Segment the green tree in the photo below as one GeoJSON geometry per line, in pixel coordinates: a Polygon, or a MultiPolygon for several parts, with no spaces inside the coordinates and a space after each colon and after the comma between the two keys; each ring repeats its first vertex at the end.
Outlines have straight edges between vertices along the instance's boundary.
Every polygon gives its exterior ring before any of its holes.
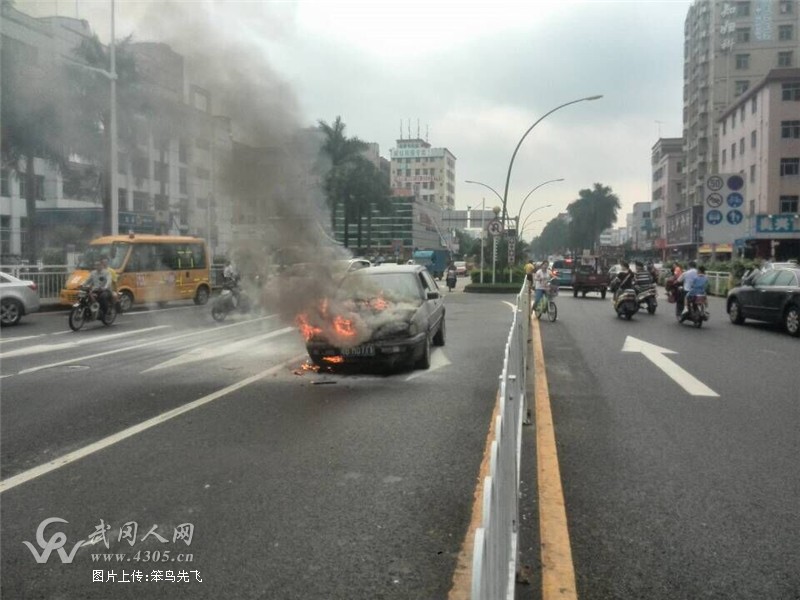
{"type": "Polygon", "coordinates": [[[320,119],[317,124],[324,136],[322,151],[330,161],[330,169],[324,177],[324,187],[328,206],[331,212],[331,225],[333,230],[335,223],[335,216],[337,208],[342,204],[344,217],[344,242],[346,247],[348,243],[349,224],[356,214],[356,201],[354,195],[358,195],[363,191],[355,182],[362,176],[365,168],[359,163],[363,158],[362,154],[368,147],[367,143],[356,137],[348,138],[345,134],[345,125],[338,115],[332,125],[320,119]]]}
{"type": "Polygon", "coordinates": [[[578,199],[571,203],[567,209],[571,219],[569,226],[569,245],[575,252],[579,253],[584,249],[595,250],[598,245],[600,233],[616,222],[617,213],[620,208],[619,200],[610,187],[595,182],[593,188],[580,190],[578,199]]]}
{"type": "MultiPolygon", "coordinates": [[[[28,226],[26,256],[33,263],[39,258],[39,225],[37,217],[37,199],[43,199],[42,179],[37,179],[35,171],[35,159],[39,158],[49,164],[63,169],[69,155],[69,151],[64,134],[67,128],[67,121],[62,109],[68,102],[64,72],[56,63],[34,60],[23,51],[21,46],[14,44],[4,36],[0,53],[0,70],[2,77],[0,88],[0,130],[2,166],[15,174],[23,181],[28,226]]],[[[3,10],[7,9],[8,4],[4,3],[3,10]]]]}
{"type": "Polygon", "coordinates": [[[568,245],[569,227],[565,220],[559,218],[555,218],[548,222],[545,226],[540,236],[534,239],[531,245],[531,252],[538,257],[542,258],[552,254],[564,254],[568,253],[568,245]]]}

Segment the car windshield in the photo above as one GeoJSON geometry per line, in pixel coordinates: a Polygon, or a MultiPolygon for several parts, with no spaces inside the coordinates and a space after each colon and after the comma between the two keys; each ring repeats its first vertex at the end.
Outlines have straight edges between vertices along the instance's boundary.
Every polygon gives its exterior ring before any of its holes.
{"type": "Polygon", "coordinates": [[[77,266],[80,269],[90,270],[94,268],[95,262],[105,257],[109,259],[109,267],[115,269],[121,268],[127,255],[130,244],[126,243],[115,243],[113,244],[101,244],[89,246],[82,256],[77,266]]]}
{"type": "Polygon", "coordinates": [[[422,301],[421,292],[414,273],[403,272],[399,273],[367,273],[363,271],[356,271],[344,279],[340,288],[340,292],[343,297],[356,300],[369,300],[376,297],[380,297],[390,302],[420,305],[422,301]]]}

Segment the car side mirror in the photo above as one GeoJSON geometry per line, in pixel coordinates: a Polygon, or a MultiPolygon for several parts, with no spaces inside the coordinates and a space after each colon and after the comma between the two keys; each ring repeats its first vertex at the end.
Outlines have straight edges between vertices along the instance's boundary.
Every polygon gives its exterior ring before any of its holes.
{"type": "Polygon", "coordinates": [[[430,300],[439,299],[441,294],[437,291],[428,291],[427,294],[427,299],[430,300]]]}

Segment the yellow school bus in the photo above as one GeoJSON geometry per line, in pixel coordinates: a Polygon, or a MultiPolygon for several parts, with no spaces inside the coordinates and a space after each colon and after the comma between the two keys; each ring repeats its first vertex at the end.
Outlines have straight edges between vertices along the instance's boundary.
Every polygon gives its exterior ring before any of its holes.
{"type": "Polygon", "coordinates": [[[104,257],[109,259],[109,267],[116,272],[116,290],[120,295],[121,309],[125,311],[135,304],[152,303],[163,304],[173,300],[193,299],[196,304],[201,305],[207,302],[211,293],[209,255],[205,241],[199,238],[184,236],[130,234],[100,237],[92,241],[60,293],[60,303],[70,305],[76,301],[78,289],[87,279],[96,261],[104,257]]]}

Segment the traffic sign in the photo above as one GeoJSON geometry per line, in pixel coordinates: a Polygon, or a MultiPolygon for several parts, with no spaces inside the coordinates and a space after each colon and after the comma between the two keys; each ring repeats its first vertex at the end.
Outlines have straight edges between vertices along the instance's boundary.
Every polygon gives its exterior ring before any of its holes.
{"type": "Polygon", "coordinates": [[[487,226],[487,230],[490,234],[495,236],[500,235],[503,231],[503,226],[500,220],[495,219],[490,221],[487,226]]]}
{"type": "Polygon", "coordinates": [[[747,237],[747,221],[742,211],[745,200],[744,180],[739,174],[716,174],[708,177],[705,182],[703,239],[704,243],[731,243],[737,239],[747,237]]]}

